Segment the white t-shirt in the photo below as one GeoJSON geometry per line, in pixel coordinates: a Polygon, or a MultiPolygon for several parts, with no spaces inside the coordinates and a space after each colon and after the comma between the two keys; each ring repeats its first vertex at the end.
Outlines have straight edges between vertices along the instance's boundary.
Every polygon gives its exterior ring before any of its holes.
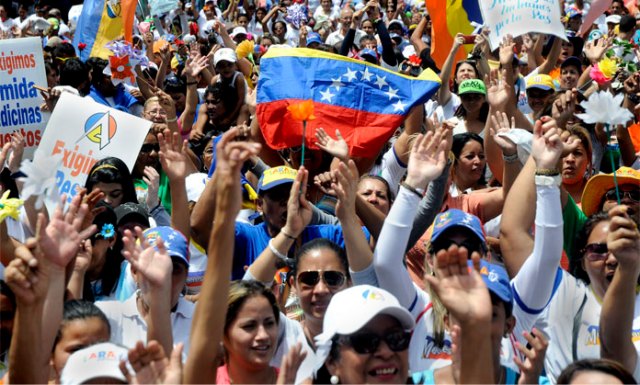
{"type": "MultiPolygon", "coordinates": [[[[338,29],[330,34],[329,35],[325,41],[327,45],[333,46],[338,43],[343,41],[345,37],[346,36],[341,33],[341,30],[339,26],[338,29]]],[[[364,32],[360,30],[356,30],[355,34],[354,43],[359,45],[360,40],[365,34],[364,32]]]]}
{"type": "Polygon", "coordinates": [[[280,367],[283,359],[292,347],[294,347],[298,342],[301,343],[302,351],[306,351],[306,355],[305,359],[301,364],[297,372],[295,383],[298,384],[309,378],[313,378],[316,361],[315,352],[307,340],[301,325],[298,321],[290,319],[280,312],[279,327],[276,352],[270,363],[272,367],[280,367]]]}
{"type": "MultiPolygon", "coordinates": [[[[111,330],[111,335],[110,342],[122,345],[128,348],[133,348],[138,341],[143,341],[146,345],[147,339],[147,326],[145,321],[141,316],[138,311],[136,303],[136,296],[134,295],[124,302],[114,301],[99,301],[94,304],[104,312],[110,324],[111,330]]],[[[192,321],[195,305],[181,297],[179,297],[176,311],[171,313],[171,319],[173,340],[174,346],[182,342],[184,346],[182,357],[184,363],[186,360],[189,348],[189,339],[192,321]]]]}

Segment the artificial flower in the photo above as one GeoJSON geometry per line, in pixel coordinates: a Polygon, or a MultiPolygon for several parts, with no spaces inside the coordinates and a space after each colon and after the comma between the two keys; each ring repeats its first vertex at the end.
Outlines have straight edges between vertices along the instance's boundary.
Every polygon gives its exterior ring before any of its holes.
{"type": "Polygon", "coordinates": [[[409,63],[414,65],[416,66],[420,66],[422,62],[422,60],[416,55],[414,54],[410,56],[408,60],[409,60],[409,63]]]}
{"type": "Polygon", "coordinates": [[[592,66],[592,67],[590,71],[590,75],[591,79],[597,83],[598,85],[602,85],[612,80],[610,79],[612,78],[607,78],[601,71],[597,65],[592,66]]]}
{"type": "Polygon", "coordinates": [[[78,48],[81,52],[83,50],[88,46],[85,43],[81,42],[78,44],[78,48]]]}
{"type": "Polygon", "coordinates": [[[297,29],[301,28],[302,24],[306,24],[308,20],[307,15],[308,14],[306,6],[301,4],[295,3],[288,7],[286,12],[285,21],[291,24],[297,29]]]}
{"type": "Polygon", "coordinates": [[[609,58],[605,56],[597,65],[600,70],[605,77],[610,78],[610,79],[614,77],[618,70],[618,66],[616,60],[612,59],[609,58]]]}
{"type": "Polygon", "coordinates": [[[588,100],[581,102],[580,105],[587,112],[575,115],[587,124],[602,123],[613,125],[617,125],[624,124],[633,118],[633,114],[627,109],[621,107],[625,96],[621,93],[614,97],[609,91],[601,91],[591,95],[588,100]]]}
{"type": "Polygon", "coordinates": [[[99,235],[103,238],[105,239],[109,239],[115,236],[115,234],[114,225],[110,223],[104,223],[102,227],[99,235]]]}
{"type": "Polygon", "coordinates": [[[111,78],[114,85],[122,82],[126,82],[132,85],[135,84],[135,76],[132,70],[132,67],[128,55],[120,57],[114,56],[109,56],[109,66],[104,69],[110,69],[111,78]]]}
{"type": "Polygon", "coordinates": [[[57,199],[58,194],[56,180],[57,171],[62,159],[60,156],[54,157],[36,156],[33,161],[26,159],[22,161],[20,171],[27,176],[18,180],[23,181],[22,198],[26,201],[29,197],[34,196],[38,197],[35,203],[36,209],[41,210],[45,197],[54,203],[57,199]]]}
{"type": "Polygon", "coordinates": [[[314,105],[312,100],[307,100],[305,101],[289,105],[287,109],[295,120],[304,121],[315,120],[314,111],[314,105]]]}
{"type": "Polygon", "coordinates": [[[0,224],[6,217],[10,217],[15,220],[19,220],[20,208],[24,203],[22,199],[15,198],[9,198],[10,190],[6,190],[0,198],[0,224]]]}

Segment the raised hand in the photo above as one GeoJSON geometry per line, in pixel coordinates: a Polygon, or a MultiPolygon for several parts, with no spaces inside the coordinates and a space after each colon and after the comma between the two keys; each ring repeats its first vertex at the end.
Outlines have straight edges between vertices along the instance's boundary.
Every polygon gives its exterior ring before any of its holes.
{"type": "Polygon", "coordinates": [[[347,143],[342,136],[339,130],[336,129],[336,139],[334,139],[329,135],[326,132],[323,128],[318,128],[315,135],[316,139],[316,144],[319,148],[344,162],[346,162],[349,158],[349,147],[347,143]]]}
{"type": "Polygon", "coordinates": [[[523,41],[522,47],[522,51],[528,54],[533,52],[534,45],[535,43],[530,34],[525,34],[521,36],[523,41]]]}
{"type": "Polygon", "coordinates": [[[36,233],[36,239],[38,247],[38,251],[43,253],[47,260],[60,269],[64,269],[77,253],[80,242],[93,234],[96,230],[96,226],[92,225],[82,230],[83,219],[87,215],[88,209],[88,204],[80,204],[83,198],[83,194],[79,193],[72,200],[66,213],[63,213],[63,209],[66,199],[66,195],[62,195],[49,223],[41,212],[38,217],[38,221],[36,233]]]}
{"type": "Polygon", "coordinates": [[[22,135],[19,131],[15,131],[12,135],[11,146],[11,153],[9,156],[7,166],[12,173],[19,171],[21,163],[23,158],[25,143],[24,137],[22,135]]]}
{"type": "Polygon", "coordinates": [[[160,148],[159,156],[163,171],[165,172],[170,180],[184,179],[188,175],[190,167],[190,162],[186,154],[187,148],[187,141],[181,139],[180,134],[175,131],[172,135],[171,131],[167,129],[162,133],[158,134],[158,140],[160,148]]]}
{"type": "Polygon", "coordinates": [[[334,173],[330,171],[327,171],[322,173],[318,174],[314,177],[314,184],[326,195],[336,196],[336,193],[332,186],[336,181],[334,173]]]}
{"type": "Polygon", "coordinates": [[[550,169],[555,169],[565,149],[576,145],[575,139],[571,139],[566,143],[564,143],[561,134],[561,130],[557,128],[557,124],[552,120],[547,117],[543,117],[543,119],[537,120],[534,126],[534,131],[531,154],[535,161],[537,168],[550,169]]]}
{"type": "Polygon", "coordinates": [[[143,173],[143,180],[147,185],[147,194],[145,202],[149,210],[153,209],[158,204],[159,200],[159,185],[160,175],[155,168],[149,166],[145,166],[143,173]]]}
{"type": "Polygon", "coordinates": [[[594,64],[601,60],[605,53],[611,46],[612,42],[612,38],[599,38],[601,39],[591,40],[586,43],[584,49],[585,56],[587,57],[591,64],[594,64]]]}
{"type": "Polygon", "coordinates": [[[504,37],[502,42],[500,44],[499,54],[500,64],[504,67],[510,68],[512,66],[514,55],[515,42],[512,36],[509,34],[504,37]]]}
{"type": "Polygon", "coordinates": [[[510,122],[508,115],[503,112],[497,112],[491,116],[493,125],[490,128],[490,133],[496,143],[501,149],[504,155],[507,156],[513,155],[517,153],[517,145],[505,135],[515,128],[515,119],[513,116],[510,122]]]}
{"type": "Polygon", "coordinates": [[[152,339],[145,348],[143,341],[138,341],[135,346],[128,351],[128,359],[129,363],[135,372],[135,376],[132,376],[128,369],[125,361],[120,362],[120,369],[129,384],[182,384],[182,361],[181,357],[183,349],[183,344],[181,343],[174,348],[169,359],[166,354],[161,344],[152,339]]]}
{"type": "Polygon", "coordinates": [[[197,55],[191,57],[186,61],[185,66],[183,73],[186,77],[196,78],[199,73],[208,67],[209,63],[209,56],[202,56],[198,53],[197,55]]]}
{"type": "Polygon", "coordinates": [[[6,268],[4,272],[4,279],[15,295],[18,306],[24,305],[29,306],[40,302],[44,302],[48,289],[48,284],[49,280],[42,254],[36,251],[36,242],[34,238],[29,238],[25,245],[20,246],[15,249],[15,257],[6,268]]]}
{"type": "Polygon", "coordinates": [[[576,108],[577,100],[577,90],[568,90],[561,94],[554,102],[552,108],[552,117],[557,121],[559,125],[564,127],[569,120],[573,119],[574,113],[576,108]]]}
{"type": "Polygon", "coordinates": [[[332,186],[338,198],[338,202],[336,208],[336,215],[341,220],[345,220],[349,216],[355,216],[356,214],[355,204],[359,175],[357,167],[353,160],[349,160],[348,164],[342,163],[342,162],[338,165],[338,169],[334,171],[337,182],[332,184],[332,186]]]}
{"type": "Polygon", "coordinates": [[[454,38],[454,43],[452,49],[458,49],[462,46],[464,45],[464,34],[458,32],[454,38]]]}
{"type": "Polygon", "coordinates": [[[528,384],[537,383],[544,367],[544,359],[548,345],[548,341],[544,335],[539,330],[534,328],[531,333],[524,331],[523,336],[531,347],[521,346],[523,345],[516,341],[516,348],[526,357],[524,363],[516,354],[514,357],[514,361],[520,370],[521,376],[518,383],[521,384],[528,384]]]}
{"type": "Polygon", "coordinates": [[[428,183],[440,176],[446,164],[447,156],[445,150],[447,143],[443,136],[445,131],[442,128],[433,132],[429,132],[425,135],[421,134],[415,139],[409,158],[407,172],[406,183],[414,188],[425,189],[428,183]]]}
{"type": "Polygon", "coordinates": [[[92,247],[91,240],[85,240],[80,243],[80,246],[74,262],[74,268],[73,266],[74,271],[81,273],[85,273],[89,268],[91,264],[92,260],[92,247]]]}
{"type": "Polygon", "coordinates": [[[476,251],[471,256],[475,269],[468,269],[468,252],[466,248],[460,248],[456,245],[451,245],[448,250],[440,250],[436,255],[436,272],[435,276],[426,275],[425,278],[431,287],[438,295],[443,304],[454,318],[460,322],[491,321],[491,300],[489,292],[478,271],[480,264],[480,256],[476,251]]]}
{"type": "Polygon", "coordinates": [[[287,205],[287,217],[285,225],[282,231],[286,234],[297,237],[301,234],[304,229],[311,221],[312,213],[311,204],[307,201],[306,196],[308,177],[308,172],[302,165],[291,188],[289,198],[287,205]]]}
{"type": "Polygon", "coordinates": [[[96,188],[92,191],[86,195],[86,190],[84,189],[80,191],[84,197],[81,203],[87,204],[88,211],[85,217],[81,228],[84,229],[88,228],[92,223],[96,216],[108,209],[105,207],[96,207],[97,204],[104,199],[105,195],[101,190],[96,188]]]}
{"type": "Polygon", "coordinates": [[[143,278],[141,285],[141,289],[145,292],[151,289],[165,288],[171,285],[171,279],[173,264],[162,239],[158,238],[154,247],[149,244],[141,229],[137,226],[135,229],[136,236],[129,230],[125,230],[123,238],[123,250],[122,255],[143,278]]]}
{"type": "Polygon", "coordinates": [[[490,76],[485,76],[485,83],[487,86],[487,100],[494,110],[505,110],[505,107],[514,91],[512,86],[507,81],[506,70],[501,71],[497,70],[492,70],[490,76]]]}
{"type": "Polygon", "coordinates": [[[296,379],[297,372],[300,366],[306,357],[307,352],[302,350],[302,346],[299,342],[291,348],[283,359],[280,367],[280,371],[277,380],[276,384],[282,384],[280,385],[290,384],[294,384],[296,379]]]}
{"type": "Polygon", "coordinates": [[[176,115],[175,103],[172,97],[165,92],[159,88],[156,87],[152,89],[154,94],[158,99],[160,105],[167,113],[167,117],[170,118],[175,117],[176,115]]]}
{"type": "Polygon", "coordinates": [[[609,212],[610,221],[609,226],[609,231],[607,235],[607,248],[613,254],[620,265],[620,268],[638,272],[640,269],[640,232],[636,224],[628,214],[628,207],[623,205],[613,207],[609,212]]]}

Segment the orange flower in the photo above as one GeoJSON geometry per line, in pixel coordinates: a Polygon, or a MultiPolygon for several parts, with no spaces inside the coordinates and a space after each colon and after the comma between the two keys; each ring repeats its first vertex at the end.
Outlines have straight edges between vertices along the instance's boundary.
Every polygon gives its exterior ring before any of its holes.
{"type": "Polygon", "coordinates": [[[302,102],[294,104],[288,106],[287,109],[292,115],[293,119],[301,121],[309,121],[315,119],[314,112],[314,106],[312,100],[307,100],[302,102]]]}
{"type": "Polygon", "coordinates": [[[128,55],[122,57],[110,56],[109,59],[109,63],[111,68],[112,78],[120,80],[129,79],[133,82],[135,81],[128,55]]]}

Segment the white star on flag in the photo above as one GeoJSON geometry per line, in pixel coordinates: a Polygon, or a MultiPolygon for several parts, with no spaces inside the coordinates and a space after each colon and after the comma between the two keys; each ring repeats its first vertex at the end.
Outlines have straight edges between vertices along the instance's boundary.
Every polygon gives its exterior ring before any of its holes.
{"type": "Polygon", "coordinates": [[[394,113],[395,111],[399,111],[404,112],[404,110],[406,106],[406,105],[404,102],[403,104],[401,100],[397,100],[399,101],[395,104],[393,104],[394,109],[394,113]]]}
{"type": "Polygon", "coordinates": [[[399,98],[399,96],[397,94],[398,90],[393,88],[389,87],[389,89],[386,93],[388,96],[390,101],[394,97],[399,98]]]}
{"type": "Polygon", "coordinates": [[[368,66],[364,71],[360,71],[362,75],[362,80],[369,81],[371,81],[371,77],[374,75],[368,71],[368,66]]]}
{"type": "Polygon", "coordinates": [[[355,78],[357,81],[357,71],[354,71],[348,68],[346,74],[345,74],[342,76],[347,78],[347,81],[353,81],[355,78]]]}
{"type": "Polygon", "coordinates": [[[382,88],[383,87],[388,85],[388,83],[386,81],[386,77],[382,77],[378,75],[376,75],[377,79],[375,83],[381,90],[382,88]]]}
{"type": "Polygon", "coordinates": [[[321,101],[328,101],[330,104],[332,101],[331,99],[336,95],[331,93],[329,88],[324,92],[321,91],[320,93],[322,96],[321,101]]]}
{"type": "Polygon", "coordinates": [[[331,87],[335,87],[338,92],[342,86],[343,88],[344,84],[340,82],[340,78],[336,79],[331,79],[333,83],[332,83],[331,87]]]}

